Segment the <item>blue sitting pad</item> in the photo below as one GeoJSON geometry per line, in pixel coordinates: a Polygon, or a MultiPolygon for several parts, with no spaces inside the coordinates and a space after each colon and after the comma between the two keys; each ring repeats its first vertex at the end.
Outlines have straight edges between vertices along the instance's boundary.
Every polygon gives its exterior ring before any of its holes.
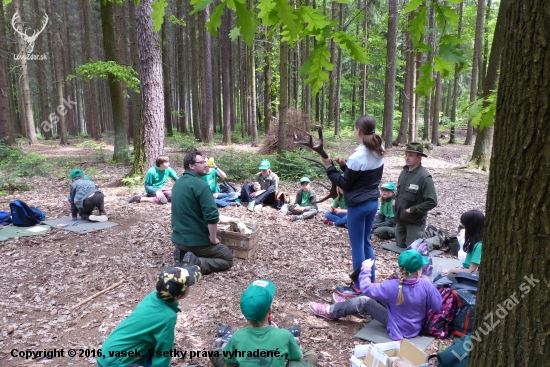
{"type": "MultiPolygon", "coordinates": [[[[362,328],[359,332],[354,335],[354,337],[358,338],[375,343],[382,343],[394,341],[389,337],[385,327],[379,322],[373,319],[371,322],[362,328]]],[[[435,338],[427,336],[417,336],[416,338],[408,339],[411,343],[418,347],[419,349],[424,350],[428,347],[435,338]]]]}
{"type": "Polygon", "coordinates": [[[73,232],[83,234],[96,231],[101,230],[119,225],[117,223],[108,221],[106,222],[90,222],[78,217],[78,222],[75,226],[71,224],[75,222],[71,217],[65,217],[56,219],[42,222],[54,228],[73,232]]]}
{"type": "Polygon", "coordinates": [[[25,236],[31,236],[42,235],[48,232],[51,226],[47,225],[38,225],[34,226],[25,227],[13,226],[5,226],[1,227],[0,232],[0,241],[4,241],[11,238],[15,238],[25,236]]]}
{"type": "MultiPolygon", "coordinates": [[[[405,251],[405,248],[398,247],[395,242],[391,242],[381,245],[381,247],[387,250],[400,254],[404,251],[405,251]]],[[[437,250],[432,250],[429,254],[433,257],[439,255],[443,253],[443,251],[437,250]]]]}

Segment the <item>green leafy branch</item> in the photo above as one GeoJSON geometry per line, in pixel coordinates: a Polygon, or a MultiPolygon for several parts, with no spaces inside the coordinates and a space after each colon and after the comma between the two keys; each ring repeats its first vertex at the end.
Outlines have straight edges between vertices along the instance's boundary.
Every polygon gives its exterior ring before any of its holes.
{"type": "Polygon", "coordinates": [[[471,119],[471,125],[475,128],[479,129],[479,132],[485,128],[494,124],[494,119],[496,112],[496,100],[497,98],[496,91],[494,91],[487,96],[483,98],[478,98],[467,107],[468,111],[469,118],[471,119]]]}
{"type": "MultiPolygon", "coordinates": [[[[115,81],[125,83],[128,88],[136,93],[140,93],[140,82],[138,78],[138,74],[132,67],[118,64],[114,61],[99,61],[95,62],[89,62],[75,68],[76,72],[76,75],[67,75],[67,82],[78,77],[87,82],[91,81],[95,77],[106,79],[110,76],[113,76],[115,81]]],[[[126,92],[126,97],[129,97],[126,92]]]]}

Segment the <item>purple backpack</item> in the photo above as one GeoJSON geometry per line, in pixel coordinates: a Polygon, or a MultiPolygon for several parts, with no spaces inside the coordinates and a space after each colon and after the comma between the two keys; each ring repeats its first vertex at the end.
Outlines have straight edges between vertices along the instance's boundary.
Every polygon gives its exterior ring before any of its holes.
{"type": "Polygon", "coordinates": [[[430,262],[422,267],[422,275],[424,275],[430,277],[432,273],[433,269],[433,263],[430,254],[428,246],[424,239],[421,238],[416,240],[408,246],[406,250],[413,249],[417,251],[423,256],[429,258],[430,262]]]}
{"type": "Polygon", "coordinates": [[[455,314],[457,310],[457,303],[453,293],[449,287],[443,287],[439,289],[442,300],[442,307],[439,311],[435,312],[431,310],[428,312],[428,316],[423,325],[422,332],[423,334],[432,336],[439,339],[445,339],[450,335],[455,314]]]}

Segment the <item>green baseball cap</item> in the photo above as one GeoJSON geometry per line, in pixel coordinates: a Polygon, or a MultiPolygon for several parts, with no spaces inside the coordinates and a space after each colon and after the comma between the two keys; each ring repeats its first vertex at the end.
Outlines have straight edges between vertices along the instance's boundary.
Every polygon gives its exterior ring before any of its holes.
{"type": "Polygon", "coordinates": [[[260,170],[268,169],[270,168],[270,164],[269,160],[262,160],[259,167],[260,170]]]}
{"type": "Polygon", "coordinates": [[[76,179],[74,178],[82,176],[84,175],[82,170],[80,169],[74,169],[71,173],[71,179],[76,179]]]}
{"type": "Polygon", "coordinates": [[[309,178],[307,177],[303,177],[300,179],[300,183],[304,183],[305,182],[309,183],[311,182],[309,178]]]}
{"type": "Polygon", "coordinates": [[[274,297],[276,292],[276,287],[271,281],[263,279],[253,281],[250,285],[243,293],[240,300],[240,304],[241,310],[246,319],[255,321],[261,325],[261,321],[267,316],[274,297]]]}
{"type": "Polygon", "coordinates": [[[395,191],[397,190],[395,184],[391,182],[386,182],[381,185],[381,189],[392,190],[390,191],[395,191]]]}
{"type": "Polygon", "coordinates": [[[409,274],[413,273],[421,269],[424,265],[428,265],[430,263],[430,259],[421,255],[419,252],[413,249],[409,249],[401,253],[398,258],[398,262],[399,266],[405,268],[409,274]]]}

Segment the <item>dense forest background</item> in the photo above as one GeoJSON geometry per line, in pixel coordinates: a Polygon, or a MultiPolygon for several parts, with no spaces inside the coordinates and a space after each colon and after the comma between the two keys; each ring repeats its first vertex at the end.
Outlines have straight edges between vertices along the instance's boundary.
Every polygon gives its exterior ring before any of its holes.
{"type": "MultiPolygon", "coordinates": [[[[129,147],[139,140],[145,152],[140,152],[133,169],[137,173],[162,150],[164,136],[183,135],[202,142],[249,142],[256,147],[265,136],[268,148],[280,152],[292,147],[291,136],[309,131],[312,125],[319,124],[339,138],[359,115],[374,115],[387,146],[421,140],[437,145],[455,141],[455,128],[468,128],[465,144],[474,144],[475,128],[487,110],[482,103],[494,105],[494,98],[478,99],[483,93],[499,4],[495,1],[403,1],[393,0],[268,2],[238,1],[235,13],[218,1],[141,1],[138,6],[132,1],[13,0],[8,2],[0,16],[0,90],[0,138],[8,144],[33,144],[42,139],[57,139],[65,145],[70,137],[90,137],[96,140],[115,135],[114,161],[129,162],[132,152],[129,147]],[[268,5],[282,20],[267,22],[268,5]],[[292,15],[300,26],[294,33],[288,21],[292,15]],[[315,31],[329,23],[331,36],[321,35],[328,27],[315,31]],[[441,125],[450,130],[450,136],[440,134],[441,125]],[[157,68],[146,66],[149,59],[157,68]]],[[[476,164],[484,169],[491,153],[482,154],[478,151],[476,164]]]]}

